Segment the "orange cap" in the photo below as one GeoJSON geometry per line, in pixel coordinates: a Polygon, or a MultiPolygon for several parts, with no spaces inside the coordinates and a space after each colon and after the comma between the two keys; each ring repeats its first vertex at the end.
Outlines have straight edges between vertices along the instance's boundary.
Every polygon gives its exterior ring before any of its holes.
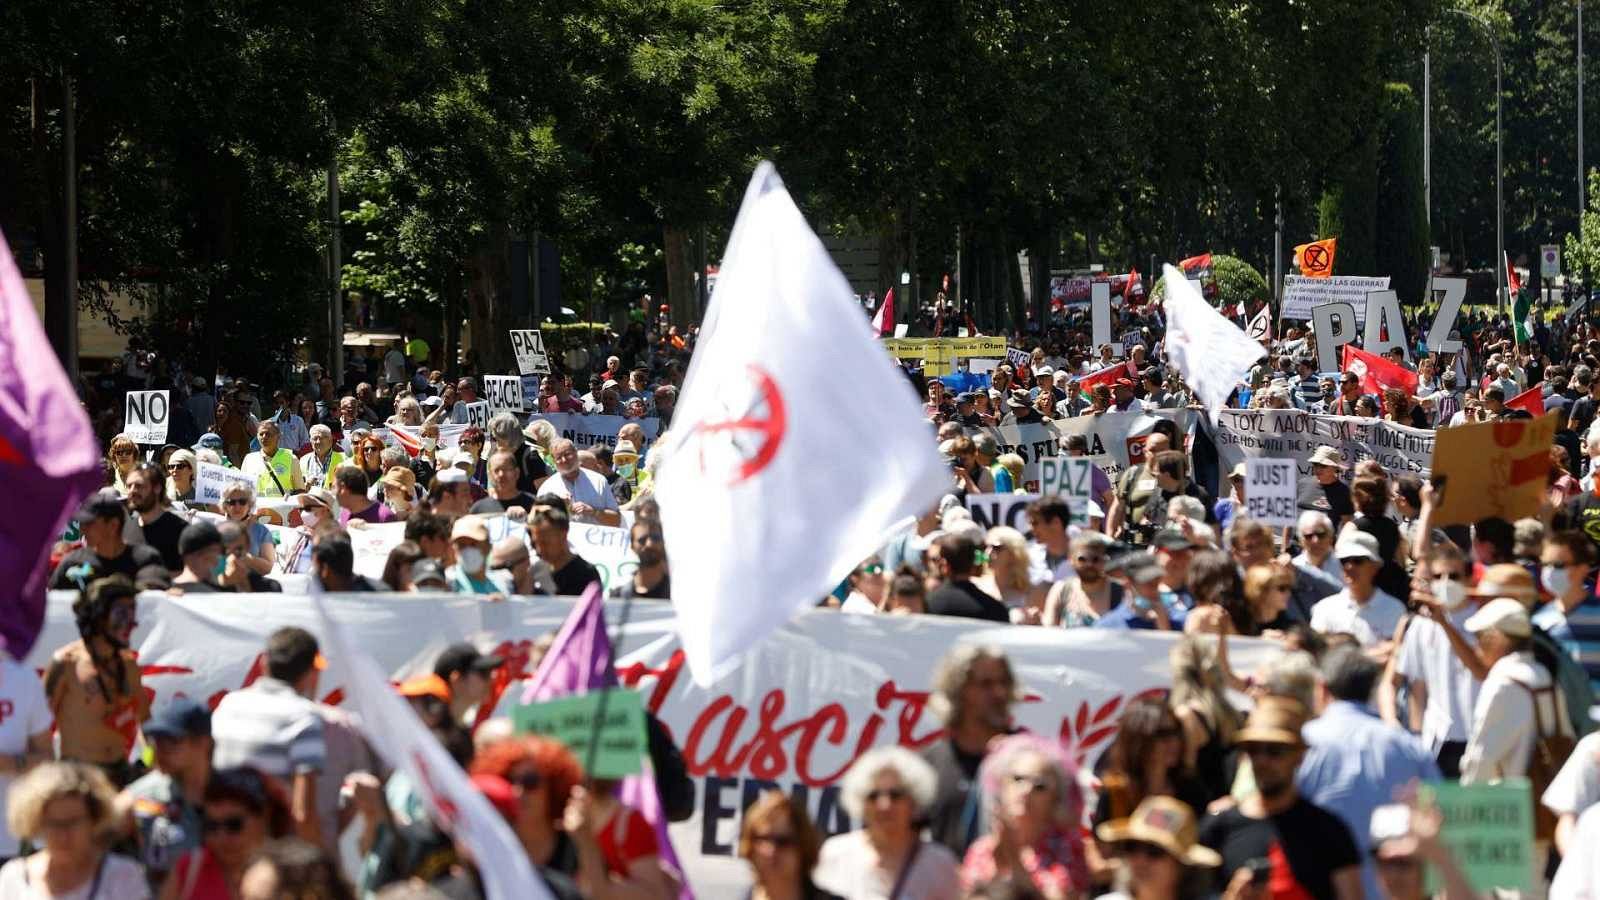
{"type": "Polygon", "coordinates": [[[430,696],[448,704],[452,698],[448,684],[442,678],[435,674],[430,673],[410,678],[400,684],[398,690],[402,696],[412,698],[430,696]]]}

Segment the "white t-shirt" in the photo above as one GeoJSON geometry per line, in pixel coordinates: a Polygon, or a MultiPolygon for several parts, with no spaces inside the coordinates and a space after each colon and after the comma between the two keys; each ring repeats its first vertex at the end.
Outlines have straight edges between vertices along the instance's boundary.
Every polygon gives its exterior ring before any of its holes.
{"type": "Polygon", "coordinates": [[[385,382],[389,383],[402,382],[406,381],[406,361],[404,353],[397,347],[385,353],[384,365],[385,382]]]}
{"type": "Polygon", "coordinates": [[[1566,856],[1551,882],[1548,897],[1552,900],[1593,900],[1600,897],[1600,853],[1592,852],[1593,848],[1600,847],[1600,808],[1591,808],[1580,816],[1569,845],[1576,848],[1589,848],[1589,852],[1575,852],[1566,856]]]}
{"type": "Polygon", "coordinates": [[[857,591],[851,591],[843,602],[840,609],[843,613],[872,615],[879,612],[878,608],[869,598],[857,591]]]}
{"type": "Polygon", "coordinates": [[[1379,589],[1375,589],[1369,601],[1363,605],[1356,603],[1347,588],[1318,602],[1312,607],[1310,628],[1323,634],[1350,633],[1364,649],[1391,639],[1400,620],[1406,613],[1405,607],[1399,600],[1379,589]]]}
{"type": "MultiPolygon", "coordinates": [[[[618,510],[619,506],[609,485],[602,475],[585,469],[579,469],[574,483],[568,484],[564,476],[558,472],[540,484],[538,496],[555,496],[587,504],[597,510],[618,510]]],[[[591,514],[583,517],[573,516],[573,521],[594,523],[598,519],[591,514]]]]}
{"type": "MultiPolygon", "coordinates": [[[[26,753],[28,737],[49,731],[53,720],[40,679],[33,669],[0,654],[0,755],[15,756],[26,753]]],[[[7,823],[0,817],[0,856],[15,856],[19,851],[19,841],[9,831],[7,823]]],[[[14,775],[2,775],[0,779],[0,802],[6,800],[14,775]]]]}
{"type": "Polygon", "coordinates": [[[1600,732],[1594,732],[1580,740],[1567,760],[1540,799],[1543,805],[1558,814],[1581,813],[1600,802],[1600,732]]]}
{"type": "MultiPolygon", "coordinates": [[[[814,876],[817,886],[848,900],[888,900],[898,872],[885,872],[877,866],[877,854],[872,849],[862,829],[830,837],[822,846],[814,876]]],[[[956,900],[962,894],[957,860],[948,848],[935,842],[923,842],[898,897],[922,900],[956,900]]]]}
{"type": "Polygon", "coordinates": [[[105,858],[97,889],[92,877],[77,889],[61,894],[50,894],[41,883],[31,883],[26,870],[27,857],[14,858],[0,868],[0,898],[7,900],[109,900],[149,900],[151,894],[142,867],[130,858],[117,854],[110,854],[105,858]]]}
{"type": "MultiPolygon", "coordinates": [[[[1473,712],[1477,697],[1479,684],[1455,654],[1442,627],[1434,621],[1418,616],[1410,621],[1398,652],[1395,669],[1412,684],[1423,684],[1427,692],[1421,739],[1435,754],[1446,741],[1466,742],[1470,736],[1473,712]]],[[[1473,643],[1473,636],[1465,630],[1464,623],[1478,608],[1469,604],[1450,616],[1452,623],[1469,643],[1473,643]]]]}

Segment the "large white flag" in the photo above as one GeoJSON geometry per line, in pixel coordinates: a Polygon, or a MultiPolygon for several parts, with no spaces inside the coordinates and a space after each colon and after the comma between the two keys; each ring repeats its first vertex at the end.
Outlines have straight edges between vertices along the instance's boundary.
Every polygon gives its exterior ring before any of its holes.
{"type": "Polygon", "coordinates": [[[373,747],[394,769],[405,772],[420,793],[434,822],[470,850],[485,885],[487,900],[507,900],[530,897],[545,900],[552,897],[542,879],[535,874],[523,848],[503,818],[474,787],[463,770],[419,720],[407,702],[394,691],[374,660],[350,639],[341,625],[329,614],[324,596],[316,593],[314,600],[321,627],[323,649],[336,673],[342,667],[349,706],[360,716],[362,731],[373,747]]]}
{"type": "Polygon", "coordinates": [[[1207,410],[1214,424],[1228,397],[1249,372],[1251,366],[1266,352],[1260,344],[1207,303],[1179,269],[1167,264],[1164,268],[1166,325],[1165,345],[1166,355],[1207,410]]]}
{"type": "Polygon", "coordinates": [[[891,525],[931,507],[952,485],[910,385],[861,322],[850,287],[800,213],[769,162],[755,171],[733,229],[715,294],[667,439],[656,488],[672,570],[674,604],[687,663],[696,682],[705,687],[741,654],[833,589],[857,563],[877,549],[891,525]]]}

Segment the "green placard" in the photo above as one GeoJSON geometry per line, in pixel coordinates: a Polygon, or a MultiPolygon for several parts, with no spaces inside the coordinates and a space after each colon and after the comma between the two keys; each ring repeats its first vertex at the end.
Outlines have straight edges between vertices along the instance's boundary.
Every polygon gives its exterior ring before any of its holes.
{"type": "Polygon", "coordinates": [[[514,707],[511,713],[512,722],[518,732],[539,734],[558,740],[572,751],[580,763],[587,764],[591,739],[595,739],[597,718],[600,714],[603,699],[604,721],[598,729],[598,746],[590,775],[599,778],[619,778],[641,772],[641,761],[646,748],[642,701],[636,691],[622,689],[613,689],[514,707]]]}
{"type": "MultiPolygon", "coordinates": [[[[1515,778],[1493,784],[1463,785],[1449,781],[1423,787],[1423,793],[1436,803],[1443,817],[1439,840],[1448,848],[1474,888],[1482,892],[1492,889],[1531,890],[1534,880],[1534,824],[1529,782],[1524,778],[1515,778]]],[[[1443,888],[1437,874],[1430,866],[1427,891],[1434,892],[1443,888]]]]}

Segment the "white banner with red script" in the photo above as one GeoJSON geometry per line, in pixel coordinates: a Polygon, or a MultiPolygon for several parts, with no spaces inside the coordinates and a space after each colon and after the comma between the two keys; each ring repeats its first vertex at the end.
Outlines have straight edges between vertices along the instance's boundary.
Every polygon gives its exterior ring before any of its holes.
{"type": "Polygon", "coordinates": [[[1186,408],[1142,412],[1111,412],[1078,416],[1022,425],[1008,425],[968,430],[970,434],[985,430],[994,437],[1002,454],[1015,453],[1023,459],[1024,468],[1022,488],[1031,493],[1039,492],[1040,475],[1038,463],[1040,459],[1067,455],[1066,440],[1073,435],[1083,435],[1088,445],[1088,457],[1110,477],[1113,483],[1125,468],[1143,463],[1143,444],[1159,419],[1175,421],[1180,435],[1187,435],[1194,420],[1194,413],[1186,408]]]}
{"type": "MultiPolygon", "coordinates": [[[[939,740],[942,724],[927,710],[928,690],[937,661],[957,642],[980,642],[1002,648],[1011,659],[1026,697],[1015,709],[1016,724],[1075,743],[1088,761],[1102,753],[1114,736],[1119,713],[1131,699],[1169,686],[1168,650],[1177,636],[1152,632],[1007,626],[928,616],[860,616],[820,610],[801,615],[744,658],[739,668],[704,690],[695,688],[684,667],[670,604],[641,601],[631,606],[617,639],[617,668],[625,684],[636,686],[681,747],[696,788],[696,813],[671,829],[675,846],[700,897],[734,896],[749,880],[745,864],[734,856],[741,812],[760,791],[773,787],[796,794],[827,833],[856,828],[840,805],[837,782],[853,760],[868,748],[893,741],[918,749],[939,740]]],[[[148,592],[140,597],[138,627],[134,635],[145,688],[157,707],[181,694],[214,703],[260,675],[259,655],[270,632],[289,624],[319,631],[311,598],[286,594],[173,596],[148,592]]],[[[507,658],[510,678],[531,676],[529,653],[535,639],[558,628],[574,604],[570,599],[518,598],[490,604],[465,596],[327,594],[331,613],[395,680],[428,668],[443,648],[462,639],[507,658]]],[[[77,638],[70,607],[73,592],[52,592],[44,630],[28,662],[41,670],[56,649],[77,638]]],[[[1230,645],[1238,671],[1248,672],[1277,650],[1260,640],[1236,639],[1230,645]]],[[[330,658],[317,692],[319,700],[337,705],[344,697],[345,661],[330,658]]],[[[606,612],[616,630],[623,606],[613,603],[606,612]]],[[[519,685],[512,683],[502,697],[520,697],[519,685]]]]}

